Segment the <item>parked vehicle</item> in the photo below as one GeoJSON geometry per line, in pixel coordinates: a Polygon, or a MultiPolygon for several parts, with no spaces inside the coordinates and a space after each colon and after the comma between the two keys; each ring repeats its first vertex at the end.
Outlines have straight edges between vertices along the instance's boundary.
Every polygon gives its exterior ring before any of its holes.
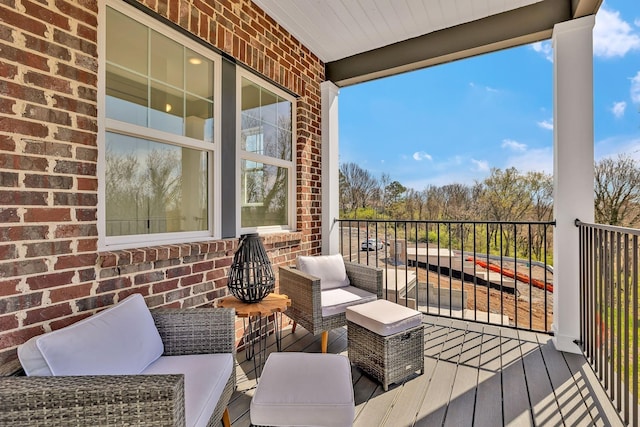
{"type": "Polygon", "coordinates": [[[370,250],[368,251],[375,250],[380,250],[384,247],[384,243],[382,240],[378,239],[371,238],[371,239],[366,240],[361,243],[361,250],[370,250]]]}

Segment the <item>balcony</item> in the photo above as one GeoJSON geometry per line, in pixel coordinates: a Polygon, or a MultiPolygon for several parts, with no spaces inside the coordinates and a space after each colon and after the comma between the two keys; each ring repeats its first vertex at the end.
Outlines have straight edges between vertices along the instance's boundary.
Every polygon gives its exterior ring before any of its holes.
{"type": "MultiPolygon", "coordinates": [[[[391,221],[339,220],[340,247],[345,259],[383,268],[385,280],[385,298],[423,311],[425,373],[384,392],[381,386],[354,367],[353,376],[356,405],[356,426],[447,425],[455,426],[538,425],[592,426],[638,425],[638,348],[638,263],[640,231],[576,222],[580,232],[580,283],[581,339],[577,342],[582,354],[557,351],[552,341],[553,301],[553,269],[550,264],[554,223],[548,222],[391,221]],[[383,244],[364,244],[372,240],[383,244]]],[[[255,385],[254,366],[239,354],[238,389],[230,407],[234,426],[249,425],[249,404],[255,385]]],[[[294,335],[285,328],[283,351],[320,352],[320,339],[299,328],[294,335]]],[[[329,352],[347,354],[346,327],[330,332],[329,352]]]]}

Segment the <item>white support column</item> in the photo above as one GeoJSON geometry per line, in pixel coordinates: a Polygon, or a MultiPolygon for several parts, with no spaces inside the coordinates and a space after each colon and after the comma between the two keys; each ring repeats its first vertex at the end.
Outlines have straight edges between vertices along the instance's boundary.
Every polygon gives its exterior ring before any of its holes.
{"type": "Polygon", "coordinates": [[[553,104],[554,118],[554,214],[556,222],[554,237],[554,283],[553,304],[554,318],[552,328],[555,334],[553,341],[557,351],[581,352],[574,341],[580,338],[579,259],[578,230],[574,223],[576,218],[589,223],[594,221],[594,146],[593,93],[593,52],[592,31],[596,17],[592,15],[555,25],[553,32],[554,71],[553,104]]]}
{"type": "Polygon", "coordinates": [[[322,147],[321,151],[322,161],[322,254],[334,254],[339,252],[339,226],[335,221],[339,216],[339,169],[338,100],[339,88],[332,82],[326,81],[321,84],[321,93],[322,147]]]}

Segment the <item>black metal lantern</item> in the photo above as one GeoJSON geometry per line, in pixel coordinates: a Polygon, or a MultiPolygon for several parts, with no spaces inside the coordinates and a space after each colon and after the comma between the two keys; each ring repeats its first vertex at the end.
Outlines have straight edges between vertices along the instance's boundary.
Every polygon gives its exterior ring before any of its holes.
{"type": "Polygon", "coordinates": [[[233,261],[228,276],[228,286],[229,290],[234,296],[243,301],[248,303],[252,303],[260,301],[273,291],[275,284],[275,278],[269,258],[258,234],[253,233],[241,235],[238,249],[234,255],[233,261]]]}

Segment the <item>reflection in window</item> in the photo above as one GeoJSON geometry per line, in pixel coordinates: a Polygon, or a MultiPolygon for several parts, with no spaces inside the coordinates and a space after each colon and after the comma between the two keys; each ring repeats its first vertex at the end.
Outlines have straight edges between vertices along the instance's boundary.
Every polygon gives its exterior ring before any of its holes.
{"type": "Polygon", "coordinates": [[[108,146],[106,156],[106,216],[108,236],[206,230],[208,226],[207,199],[207,185],[208,167],[207,156],[205,152],[112,133],[107,134],[108,146]]]}
{"type": "Polygon", "coordinates": [[[186,235],[175,235],[176,240],[199,236],[206,237],[211,235],[212,176],[214,129],[214,55],[209,55],[187,39],[158,24],[150,27],[137,20],[138,13],[122,13],[115,4],[106,11],[106,86],[105,113],[106,119],[105,157],[104,214],[107,245],[142,243],[166,239],[165,233],[191,233],[186,235]],[[118,239],[119,236],[132,236],[126,239],[118,239]]]}
{"type": "Polygon", "coordinates": [[[267,226],[288,224],[288,169],[262,163],[243,160],[242,165],[242,200],[241,227],[247,227],[267,226]]]}
{"type": "Polygon", "coordinates": [[[124,122],[186,136],[213,142],[213,61],[205,57],[162,34],[113,9],[107,8],[107,64],[106,71],[107,117],[124,122]],[[123,39],[123,34],[135,34],[144,41],[123,39]]]}
{"type": "Polygon", "coordinates": [[[282,93],[277,93],[241,75],[240,107],[241,106],[240,123],[241,191],[241,228],[252,228],[270,226],[277,226],[285,228],[291,227],[290,204],[292,183],[290,181],[293,174],[292,148],[293,134],[292,112],[293,99],[282,93]]]}

